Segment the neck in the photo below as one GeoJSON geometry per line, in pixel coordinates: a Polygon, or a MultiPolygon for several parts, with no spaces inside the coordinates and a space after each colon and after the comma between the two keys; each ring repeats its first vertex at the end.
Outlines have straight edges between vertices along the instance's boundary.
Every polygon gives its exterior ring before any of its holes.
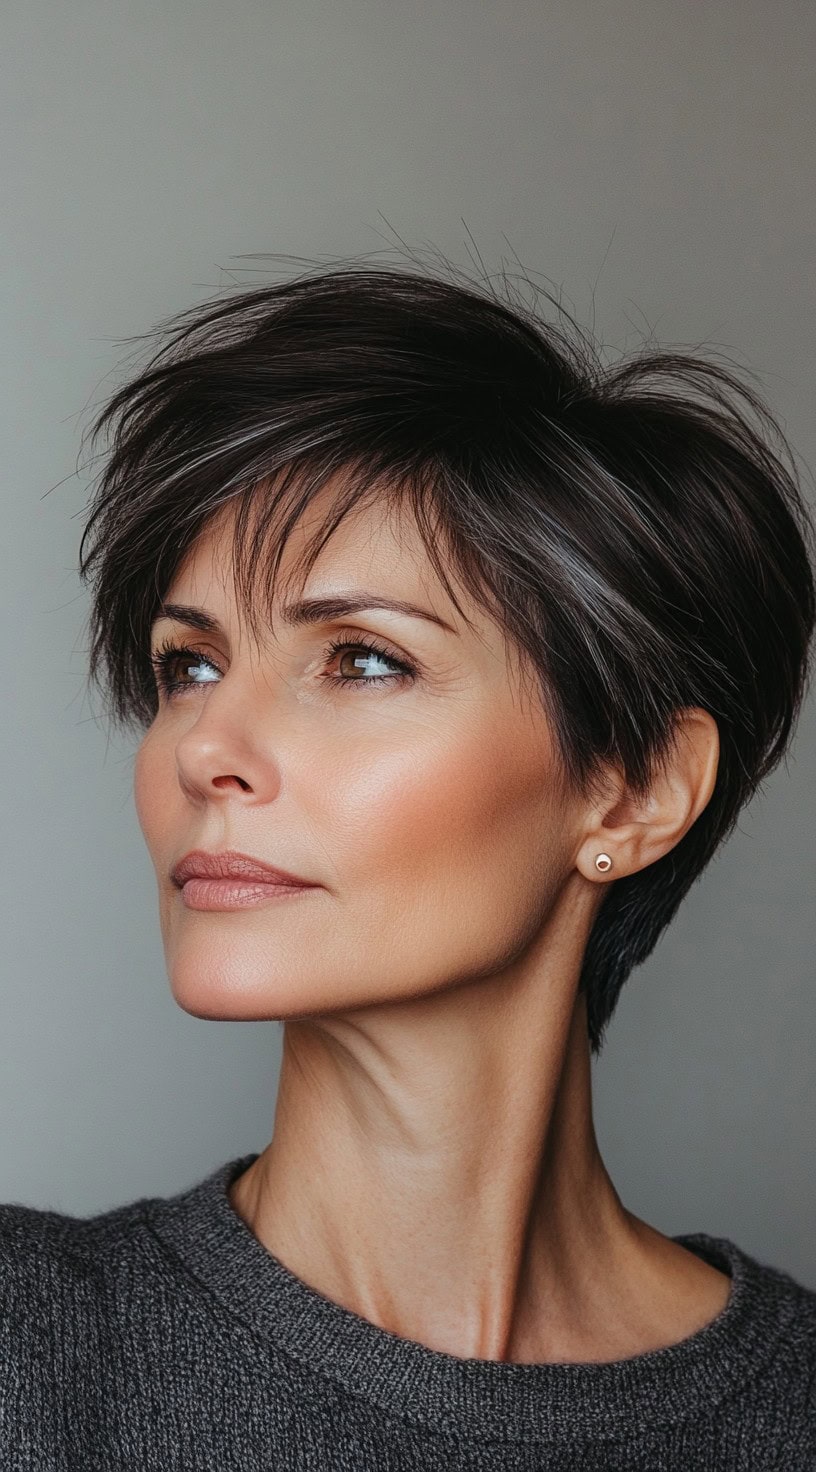
{"type": "Polygon", "coordinates": [[[625,1345],[666,1336],[656,1324],[654,1302],[665,1303],[667,1254],[689,1255],[624,1210],[600,1157],[592,1121],[590,1060],[583,1000],[571,989],[548,987],[535,968],[508,980],[506,974],[419,999],[286,1024],[273,1139],[232,1189],[231,1203],[270,1252],[323,1295],[396,1334],[461,1357],[521,1361],[615,1357],[625,1345]]]}

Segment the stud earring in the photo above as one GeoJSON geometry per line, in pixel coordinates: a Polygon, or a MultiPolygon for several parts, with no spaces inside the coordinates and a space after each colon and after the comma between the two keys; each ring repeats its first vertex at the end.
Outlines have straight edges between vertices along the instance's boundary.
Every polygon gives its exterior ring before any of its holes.
{"type": "Polygon", "coordinates": [[[596,868],[603,872],[608,871],[612,865],[612,860],[607,854],[603,853],[597,856],[595,860],[596,868]]]}

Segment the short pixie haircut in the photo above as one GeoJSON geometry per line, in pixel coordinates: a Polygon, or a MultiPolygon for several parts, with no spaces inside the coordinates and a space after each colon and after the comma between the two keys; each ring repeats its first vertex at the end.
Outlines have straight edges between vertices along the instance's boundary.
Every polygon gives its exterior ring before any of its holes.
{"type": "Polygon", "coordinates": [[[244,289],[179,313],[153,330],[161,344],[138,375],[112,393],[91,427],[92,440],[111,434],[80,546],[80,577],[94,586],[90,616],[90,680],[103,687],[115,722],[146,727],[157,713],[157,694],[150,659],[150,626],[181,560],[214,513],[235,501],[233,564],[238,603],[252,631],[271,618],[278,566],[291,528],[331,476],[340,490],[295,570],[305,577],[334,529],[353,506],[410,507],[434,568],[465,623],[450,571],[497,624],[529,673],[555,735],[558,777],[566,791],[585,796],[603,791],[603,765],[613,762],[637,796],[645,794],[672,746],[680,709],[701,706],[717,720],[720,763],[711,800],[681,840],[660,860],[607,886],[583,958],[579,989],[586,997],[591,1052],[598,1055],[623,982],[644,960],[761,782],[783,756],[806,689],[814,621],[813,527],[788,444],[758,391],[711,356],[646,346],[611,366],[560,304],[561,326],[543,319],[539,287],[530,302],[503,272],[500,286],[451,273],[343,263],[258,288],[244,289]]]}

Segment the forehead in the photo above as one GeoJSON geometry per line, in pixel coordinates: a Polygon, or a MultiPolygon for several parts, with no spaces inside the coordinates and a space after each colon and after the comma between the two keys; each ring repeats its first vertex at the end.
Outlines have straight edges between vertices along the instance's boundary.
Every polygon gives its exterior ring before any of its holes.
{"type": "MultiPolygon", "coordinates": [[[[445,567],[466,618],[462,617],[437,574],[409,504],[385,497],[352,507],[330,534],[307,573],[304,556],[327,524],[335,502],[334,488],[330,483],[315,496],[288,534],[275,579],[276,606],[308,593],[323,596],[365,590],[381,596],[417,602],[451,625],[457,633],[465,633],[468,618],[480,629],[487,624],[486,616],[460,583],[453,568],[445,567]]],[[[234,543],[237,503],[228,502],[210,519],[180,563],[165,594],[165,600],[222,604],[233,599],[234,543]]],[[[258,573],[267,568],[278,548],[274,534],[265,536],[258,573]]],[[[253,584],[260,580],[254,573],[253,584]]]]}

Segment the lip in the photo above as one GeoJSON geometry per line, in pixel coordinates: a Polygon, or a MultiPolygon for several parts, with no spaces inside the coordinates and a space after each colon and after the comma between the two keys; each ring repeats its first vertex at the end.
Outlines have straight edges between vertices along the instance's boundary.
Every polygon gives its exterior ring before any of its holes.
{"type": "Polygon", "coordinates": [[[314,883],[269,864],[253,856],[234,850],[228,850],[215,853],[202,850],[193,850],[184,855],[175,865],[171,872],[172,882],[181,889],[189,880],[211,880],[242,881],[246,889],[262,886],[297,888],[317,887],[314,883]]]}

